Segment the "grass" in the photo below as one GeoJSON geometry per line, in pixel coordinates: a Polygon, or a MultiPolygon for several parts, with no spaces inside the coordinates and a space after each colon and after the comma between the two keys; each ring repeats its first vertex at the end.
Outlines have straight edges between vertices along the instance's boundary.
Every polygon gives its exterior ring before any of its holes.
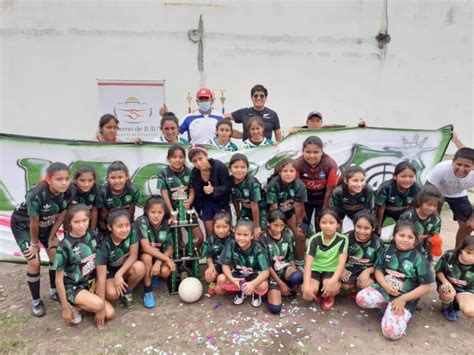
{"type": "Polygon", "coordinates": [[[3,333],[13,328],[23,324],[31,317],[28,315],[20,315],[9,317],[6,316],[2,314],[0,314],[0,333],[3,333]]]}
{"type": "Polygon", "coordinates": [[[8,354],[13,353],[17,354],[22,353],[21,350],[23,348],[30,342],[22,340],[6,339],[0,339],[0,353],[3,354],[8,354]]]}

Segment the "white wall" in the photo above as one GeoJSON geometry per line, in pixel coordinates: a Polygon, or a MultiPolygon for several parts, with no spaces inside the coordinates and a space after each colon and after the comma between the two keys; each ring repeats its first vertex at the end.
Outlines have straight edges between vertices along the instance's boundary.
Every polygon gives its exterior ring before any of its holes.
{"type": "Polygon", "coordinates": [[[194,93],[201,82],[197,66],[197,46],[187,38],[187,30],[197,28],[199,15],[203,14],[205,35],[204,61],[207,85],[214,89],[226,89],[226,109],[231,110],[250,105],[250,88],[258,82],[270,89],[267,105],[279,113],[284,127],[304,123],[307,112],[315,109],[322,112],[326,122],[352,125],[362,116],[373,126],[381,126],[432,129],[452,122],[464,143],[473,146],[473,17],[471,1],[388,0],[388,30],[392,38],[384,55],[379,49],[375,38],[382,24],[383,0],[311,1],[268,1],[180,0],[147,2],[90,0],[74,1],[28,1],[2,0],[0,4],[1,18],[0,29],[1,53],[0,132],[83,139],[93,137],[100,113],[98,107],[96,78],[121,79],[167,79],[166,95],[169,107],[178,114],[184,114],[187,106],[185,97],[189,88],[194,93]]]}

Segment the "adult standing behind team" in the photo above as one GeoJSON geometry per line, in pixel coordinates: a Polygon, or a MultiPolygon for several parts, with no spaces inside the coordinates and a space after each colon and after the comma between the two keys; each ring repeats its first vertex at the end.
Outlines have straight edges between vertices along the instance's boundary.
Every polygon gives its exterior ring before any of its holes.
{"type": "Polygon", "coordinates": [[[456,247],[458,247],[462,242],[474,229],[474,218],[473,209],[469,200],[467,190],[474,187],[474,151],[472,148],[464,147],[457,150],[452,161],[443,161],[439,163],[430,171],[426,177],[426,184],[430,184],[437,187],[445,199],[453,213],[454,220],[458,222],[459,227],[456,236],[456,247]]]}
{"type": "Polygon", "coordinates": [[[249,138],[248,121],[254,117],[258,117],[262,119],[264,123],[264,136],[269,139],[272,139],[272,134],[275,133],[275,141],[279,143],[282,139],[282,136],[278,114],[274,111],[264,106],[268,95],[268,91],[263,85],[257,84],[251,90],[251,97],[253,105],[252,107],[244,108],[238,110],[231,113],[226,113],[224,117],[233,120],[237,123],[243,123],[243,134],[242,138],[237,132],[234,132],[233,138],[241,138],[245,140],[249,138]]]}
{"type": "MultiPolygon", "coordinates": [[[[219,113],[213,109],[214,98],[212,92],[209,88],[201,88],[197,91],[196,98],[196,102],[198,106],[198,112],[189,113],[180,120],[179,133],[188,135],[186,137],[191,144],[204,144],[209,140],[215,137],[216,127],[216,123],[224,117],[219,113]]],[[[160,115],[162,116],[169,112],[169,111],[165,103],[160,109],[160,115]]]]}

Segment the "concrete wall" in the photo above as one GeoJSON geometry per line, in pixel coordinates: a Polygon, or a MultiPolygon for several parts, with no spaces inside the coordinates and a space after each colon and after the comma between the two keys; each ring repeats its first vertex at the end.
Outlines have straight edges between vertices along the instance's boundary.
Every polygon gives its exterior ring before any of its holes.
{"type": "Polygon", "coordinates": [[[226,89],[226,108],[230,111],[250,104],[250,87],[261,82],[269,89],[268,106],[280,114],[283,127],[304,123],[307,112],[315,109],[322,112],[326,122],[353,125],[362,116],[373,126],[417,128],[436,128],[452,122],[464,143],[473,146],[473,17],[471,1],[388,0],[388,31],[392,39],[383,51],[379,49],[375,37],[381,28],[384,12],[384,0],[308,1],[269,1],[179,0],[147,2],[94,0],[80,1],[26,1],[4,0],[0,2],[1,84],[0,131],[21,134],[86,139],[94,135],[99,115],[96,78],[123,79],[167,79],[166,95],[169,107],[178,114],[184,114],[187,106],[185,97],[189,88],[194,94],[200,83],[201,77],[197,67],[197,45],[188,39],[187,31],[198,26],[199,15],[203,13],[205,84],[214,89],[226,89]]]}

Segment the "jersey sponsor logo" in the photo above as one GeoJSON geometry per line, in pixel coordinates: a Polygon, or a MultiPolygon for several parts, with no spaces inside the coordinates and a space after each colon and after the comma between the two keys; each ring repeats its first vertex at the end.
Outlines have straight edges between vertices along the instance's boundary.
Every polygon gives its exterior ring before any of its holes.
{"type": "Polygon", "coordinates": [[[389,269],[384,270],[391,276],[399,279],[403,279],[407,276],[406,275],[397,271],[396,271],[389,269]]]}
{"type": "Polygon", "coordinates": [[[289,199],[279,204],[279,209],[283,212],[287,212],[293,210],[294,201],[293,199],[289,199]]]}
{"type": "Polygon", "coordinates": [[[85,258],[81,261],[81,264],[83,264],[82,269],[82,276],[86,276],[87,275],[95,269],[95,261],[96,255],[95,253],[85,258]]]}
{"type": "Polygon", "coordinates": [[[109,263],[110,266],[114,267],[118,267],[123,265],[123,264],[129,256],[130,253],[128,252],[121,257],[115,261],[109,263]]]}
{"type": "Polygon", "coordinates": [[[51,209],[51,205],[50,204],[46,204],[42,206],[41,210],[45,212],[50,210],[51,209]]]}
{"type": "Polygon", "coordinates": [[[46,228],[52,226],[56,222],[56,218],[60,215],[59,214],[55,214],[51,216],[42,217],[44,218],[39,222],[39,227],[42,228],[46,228]]]}
{"type": "Polygon", "coordinates": [[[238,265],[237,264],[236,268],[241,275],[244,276],[248,276],[253,274],[254,272],[252,267],[249,267],[238,265]]]}
{"type": "Polygon", "coordinates": [[[306,185],[307,189],[312,190],[321,190],[325,188],[326,186],[326,180],[314,180],[302,179],[303,183],[306,185]]]}
{"type": "Polygon", "coordinates": [[[350,256],[349,259],[355,264],[365,265],[369,263],[370,263],[370,259],[366,258],[358,258],[354,256],[350,256]]]}
{"type": "Polygon", "coordinates": [[[467,286],[467,281],[454,278],[453,277],[447,276],[448,280],[452,283],[459,286],[465,286],[463,287],[467,286]]]}

